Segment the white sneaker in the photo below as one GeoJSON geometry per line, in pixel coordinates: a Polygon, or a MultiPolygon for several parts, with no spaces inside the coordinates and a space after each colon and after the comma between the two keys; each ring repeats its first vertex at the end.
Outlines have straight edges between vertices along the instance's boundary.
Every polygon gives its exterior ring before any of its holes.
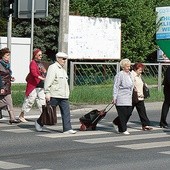
{"type": "Polygon", "coordinates": [[[63,133],[68,134],[75,134],[77,131],[71,129],[71,130],[66,131],[63,133]]]}
{"type": "Polygon", "coordinates": [[[42,126],[37,123],[39,122],[35,121],[35,125],[36,131],[40,131],[39,132],[43,130],[42,126]]]}
{"type": "Polygon", "coordinates": [[[127,131],[124,132],[122,132],[122,134],[127,135],[131,134],[127,131]]]}

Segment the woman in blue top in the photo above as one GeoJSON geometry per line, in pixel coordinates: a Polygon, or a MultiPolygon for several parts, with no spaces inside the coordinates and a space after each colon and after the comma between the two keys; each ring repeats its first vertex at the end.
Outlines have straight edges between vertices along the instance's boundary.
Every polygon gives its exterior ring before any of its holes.
{"type": "Polygon", "coordinates": [[[118,132],[126,135],[130,134],[127,130],[127,123],[131,115],[132,111],[132,93],[134,85],[132,76],[130,71],[131,65],[131,61],[128,59],[123,59],[120,61],[120,65],[122,69],[115,77],[114,82],[113,94],[113,98],[112,103],[114,103],[115,104],[118,115],[113,121],[113,125],[119,126],[118,127],[118,132]]]}

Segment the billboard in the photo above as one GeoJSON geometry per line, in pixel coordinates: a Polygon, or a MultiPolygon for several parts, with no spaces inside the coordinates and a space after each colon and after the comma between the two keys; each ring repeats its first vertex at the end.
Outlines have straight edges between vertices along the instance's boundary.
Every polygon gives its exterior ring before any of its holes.
{"type": "Polygon", "coordinates": [[[69,16],[69,23],[68,44],[68,51],[69,59],[101,59],[110,60],[120,59],[121,57],[121,20],[116,18],[99,18],[80,16],[69,16]]]}
{"type": "Polygon", "coordinates": [[[170,6],[166,6],[168,7],[156,7],[157,17],[156,23],[159,25],[158,29],[156,33],[156,37],[157,41],[159,39],[170,39],[170,6]]]}

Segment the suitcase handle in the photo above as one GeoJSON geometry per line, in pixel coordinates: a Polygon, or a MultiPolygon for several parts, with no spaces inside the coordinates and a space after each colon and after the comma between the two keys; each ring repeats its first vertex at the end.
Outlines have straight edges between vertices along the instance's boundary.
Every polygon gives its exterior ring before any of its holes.
{"type": "Polygon", "coordinates": [[[111,110],[111,108],[115,105],[111,103],[109,103],[105,108],[103,111],[107,113],[107,112],[111,110]],[[106,112],[106,110],[107,110],[107,111],[106,112]]]}

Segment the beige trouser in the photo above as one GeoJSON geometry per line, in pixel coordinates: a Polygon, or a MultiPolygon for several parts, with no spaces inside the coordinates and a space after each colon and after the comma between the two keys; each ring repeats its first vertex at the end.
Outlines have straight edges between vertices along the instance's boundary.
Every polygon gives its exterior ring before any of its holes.
{"type": "Polygon", "coordinates": [[[13,104],[12,98],[11,94],[7,94],[9,95],[0,96],[0,108],[5,108],[6,105],[7,108],[8,113],[9,111],[10,120],[14,120],[15,118],[13,104]]]}
{"type": "Polygon", "coordinates": [[[35,88],[29,95],[27,98],[26,96],[24,102],[22,106],[21,112],[26,113],[28,113],[31,109],[33,105],[35,102],[36,100],[36,103],[41,113],[42,111],[42,105],[45,105],[46,102],[45,97],[44,89],[42,88],[35,88]]]}

